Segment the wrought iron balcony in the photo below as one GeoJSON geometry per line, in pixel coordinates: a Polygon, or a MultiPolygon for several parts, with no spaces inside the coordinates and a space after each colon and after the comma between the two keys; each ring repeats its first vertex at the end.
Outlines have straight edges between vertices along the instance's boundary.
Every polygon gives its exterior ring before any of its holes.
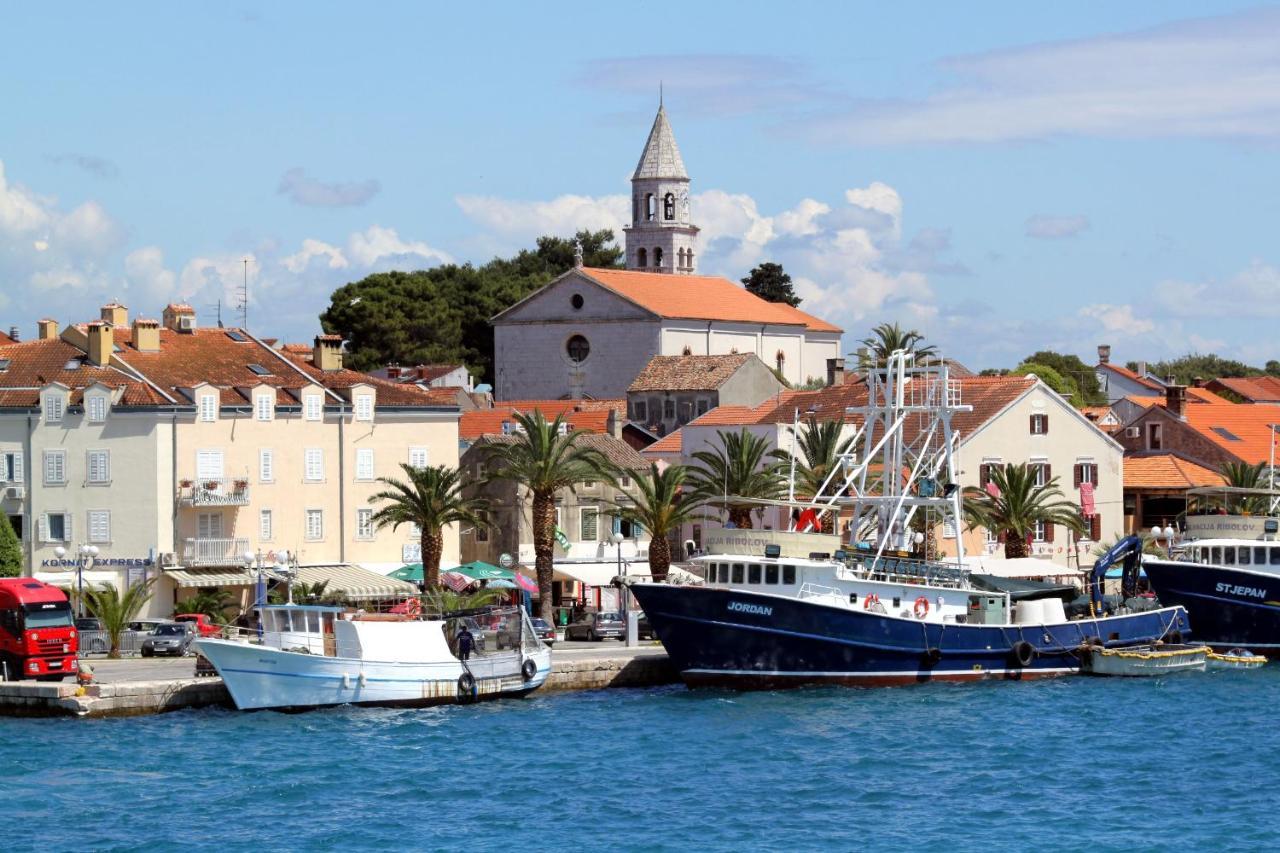
{"type": "Polygon", "coordinates": [[[187,538],[184,542],[182,557],[182,563],[188,567],[209,566],[243,566],[243,553],[249,550],[250,544],[248,538],[187,538]]]}
{"type": "Polygon", "coordinates": [[[193,480],[184,480],[180,485],[179,503],[184,506],[204,507],[215,506],[244,506],[250,503],[249,481],[245,478],[204,478],[193,480]]]}

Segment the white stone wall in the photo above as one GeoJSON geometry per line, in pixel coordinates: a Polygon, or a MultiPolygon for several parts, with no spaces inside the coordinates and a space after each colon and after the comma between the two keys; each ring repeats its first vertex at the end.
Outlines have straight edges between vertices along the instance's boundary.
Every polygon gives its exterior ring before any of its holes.
{"type": "Polygon", "coordinates": [[[500,325],[495,330],[496,400],[525,399],[557,399],[567,397],[588,397],[598,399],[616,399],[625,397],[626,389],[658,349],[659,323],[647,320],[621,321],[585,321],[500,325]],[[583,362],[575,364],[569,360],[565,348],[567,341],[575,334],[584,336],[590,344],[590,353],[583,362]]]}

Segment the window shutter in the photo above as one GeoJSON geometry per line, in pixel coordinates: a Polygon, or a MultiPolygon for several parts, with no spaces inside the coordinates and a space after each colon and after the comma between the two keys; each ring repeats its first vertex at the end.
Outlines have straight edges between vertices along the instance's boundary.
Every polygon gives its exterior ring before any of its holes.
{"type": "Polygon", "coordinates": [[[49,536],[48,513],[42,513],[38,519],[38,539],[42,542],[49,542],[49,536]]]}
{"type": "Polygon", "coordinates": [[[980,464],[979,471],[979,485],[984,488],[990,480],[991,466],[988,464],[980,464]]]}
{"type": "Polygon", "coordinates": [[[1048,435],[1049,429],[1049,418],[1047,414],[1041,416],[1043,421],[1041,422],[1042,428],[1042,434],[1048,435]]]}
{"type": "Polygon", "coordinates": [[[1055,524],[1046,521],[1044,525],[1044,541],[1051,544],[1054,540],[1055,524]]]}
{"type": "Polygon", "coordinates": [[[1044,471],[1044,481],[1046,485],[1051,481],[1052,477],[1052,469],[1050,463],[1046,463],[1043,465],[1044,471]]]}
{"type": "Polygon", "coordinates": [[[1092,464],[1089,466],[1091,470],[1091,482],[1096,488],[1099,482],[1098,477],[1098,473],[1099,469],[1097,464],[1092,464]]]}
{"type": "Polygon", "coordinates": [[[1101,518],[1100,514],[1096,513],[1090,517],[1090,529],[1091,539],[1098,542],[1101,538],[1101,518]]]}
{"type": "Polygon", "coordinates": [[[1031,414],[1029,420],[1029,431],[1032,435],[1036,433],[1036,414],[1031,414]]]}
{"type": "Polygon", "coordinates": [[[73,515],[70,513],[64,513],[64,541],[69,542],[73,541],[73,515]]]}
{"type": "Polygon", "coordinates": [[[15,453],[13,456],[13,481],[21,484],[24,480],[24,457],[22,453],[15,453]]]}
{"type": "Polygon", "coordinates": [[[1082,473],[1084,465],[1078,463],[1073,466],[1073,473],[1074,487],[1079,488],[1082,483],[1083,477],[1082,473]]]}

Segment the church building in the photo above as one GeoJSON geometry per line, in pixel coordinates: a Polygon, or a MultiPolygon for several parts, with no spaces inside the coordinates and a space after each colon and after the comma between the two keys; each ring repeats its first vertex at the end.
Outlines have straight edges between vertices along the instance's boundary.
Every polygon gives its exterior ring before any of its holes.
{"type": "Polygon", "coordinates": [[[840,357],[840,328],[786,304],[762,300],[726,278],[696,275],[698,228],[693,224],[687,173],[664,108],[660,106],[632,179],[632,222],[625,228],[626,270],[576,267],[491,319],[495,329],[496,399],[621,399],[632,381],[654,356],[753,354],[795,385],[826,375],[827,360],[840,357]]]}

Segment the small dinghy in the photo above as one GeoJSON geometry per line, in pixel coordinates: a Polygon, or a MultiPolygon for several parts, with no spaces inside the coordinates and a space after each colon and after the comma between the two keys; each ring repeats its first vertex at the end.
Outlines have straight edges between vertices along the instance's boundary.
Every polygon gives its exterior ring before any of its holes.
{"type": "Polygon", "coordinates": [[[1207,654],[1207,666],[1211,669],[1252,669],[1261,667],[1267,663],[1267,658],[1261,655],[1254,654],[1246,649],[1236,648],[1221,653],[1210,650],[1207,654]]]}
{"type": "Polygon", "coordinates": [[[1131,677],[1151,677],[1186,671],[1204,671],[1209,649],[1202,644],[1153,644],[1110,648],[1099,645],[1088,645],[1081,647],[1081,672],[1089,675],[1131,677]]]}

